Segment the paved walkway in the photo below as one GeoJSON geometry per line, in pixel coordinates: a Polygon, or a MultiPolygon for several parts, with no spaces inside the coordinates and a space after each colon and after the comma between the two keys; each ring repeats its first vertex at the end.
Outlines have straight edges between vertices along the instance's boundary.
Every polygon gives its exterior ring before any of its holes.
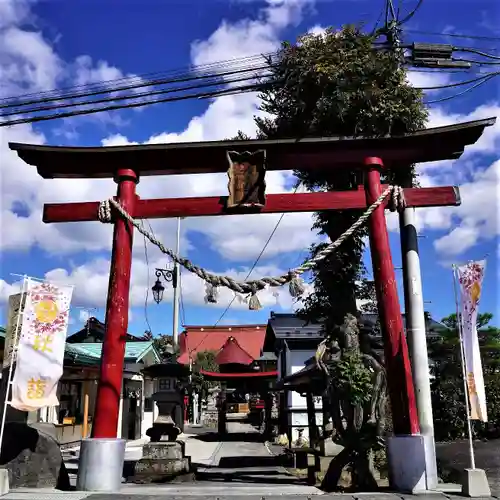
{"type": "MultiPolygon", "coordinates": [[[[1,498],[7,500],[118,500],[176,500],[198,500],[203,497],[207,500],[234,500],[243,497],[253,500],[310,500],[314,496],[320,496],[325,500],[407,500],[413,495],[383,493],[333,494],[325,494],[317,488],[305,485],[279,465],[275,456],[271,455],[261,438],[260,434],[247,424],[236,422],[228,422],[229,433],[221,442],[215,432],[208,432],[204,429],[187,429],[187,434],[183,438],[186,444],[186,454],[191,456],[197,470],[195,482],[174,484],[146,485],[124,484],[120,492],[111,494],[101,494],[85,492],[63,492],[55,490],[19,489],[11,492],[1,498]]],[[[432,492],[418,495],[419,500],[449,500],[464,499],[453,491],[447,492],[432,492]]],[[[142,450],[140,442],[130,442],[127,447],[127,460],[136,460],[141,458],[142,450]]]]}
{"type": "MultiPolygon", "coordinates": [[[[218,444],[209,460],[197,467],[196,478],[197,483],[203,483],[203,487],[208,486],[214,487],[216,483],[225,483],[226,494],[244,494],[233,492],[236,487],[240,491],[248,491],[255,495],[267,496],[274,491],[278,491],[282,494],[311,496],[323,493],[319,489],[306,485],[279,465],[278,458],[270,453],[262,440],[261,434],[248,424],[236,422],[227,422],[228,434],[224,437],[224,441],[219,441],[220,437],[213,435],[218,444]]],[[[210,435],[190,439],[189,441],[200,440],[211,440],[210,435]]]]}

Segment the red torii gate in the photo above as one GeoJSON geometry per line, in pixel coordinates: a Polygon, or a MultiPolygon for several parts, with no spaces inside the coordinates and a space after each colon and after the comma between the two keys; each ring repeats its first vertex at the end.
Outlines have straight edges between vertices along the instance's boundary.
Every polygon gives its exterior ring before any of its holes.
{"type": "MultiPolygon", "coordinates": [[[[46,179],[57,178],[114,178],[118,186],[116,199],[133,218],[165,218],[257,213],[306,212],[329,210],[368,208],[380,196],[384,188],[379,180],[382,167],[394,167],[422,162],[459,158],[466,146],[475,143],[486,127],[494,123],[494,118],[425,130],[403,136],[372,139],[360,138],[317,138],[274,140],[225,141],[175,144],[82,148],[42,146],[12,143],[8,145],[26,162],[37,167],[39,175],[46,179]],[[135,189],[139,176],[227,172],[228,151],[253,152],[262,150],[266,152],[266,170],[318,169],[348,169],[366,172],[364,189],[340,192],[267,195],[264,206],[227,211],[225,197],[140,200],[135,189]]],[[[369,220],[370,244],[384,344],[389,389],[395,434],[410,435],[419,433],[419,428],[411,370],[401,314],[383,204],[374,211],[369,220]]],[[[133,226],[115,212],[112,254],[106,314],[106,331],[102,354],[100,378],[92,433],[95,438],[116,438],[123,371],[125,336],[127,331],[133,232],[133,226]]],[[[43,221],[48,222],[98,221],[99,202],[45,204],[43,221]]],[[[461,204],[457,187],[434,188],[411,188],[403,190],[408,207],[450,206],[461,204]]]]}

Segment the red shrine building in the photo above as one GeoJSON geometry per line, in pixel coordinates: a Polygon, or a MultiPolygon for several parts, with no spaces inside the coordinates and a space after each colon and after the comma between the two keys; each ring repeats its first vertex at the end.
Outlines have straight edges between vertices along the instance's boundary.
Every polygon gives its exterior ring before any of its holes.
{"type": "Polygon", "coordinates": [[[196,360],[197,354],[203,352],[212,352],[216,354],[216,361],[221,373],[228,374],[235,372],[241,374],[259,372],[268,372],[276,370],[276,356],[272,348],[265,350],[265,344],[267,324],[252,325],[202,326],[186,326],[184,330],[179,337],[180,354],[177,360],[180,364],[188,365],[196,360]]]}
{"type": "Polygon", "coordinates": [[[177,361],[182,364],[187,365],[195,361],[198,353],[205,352],[214,352],[215,360],[219,368],[219,372],[201,371],[205,378],[220,383],[227,412],[241,411],[243,404],[244,412],[248,412],[247,395],[260,397],[268,394],[271,385],[275,383],[278,373],[276,369],[276,356],[272,349],[268,353],[264,351],[267,327],[267,323],[260,325],[237,325],[209,327],[205,326],[187,326],[184,331],[179,337],[180,354],[177,361]]]}

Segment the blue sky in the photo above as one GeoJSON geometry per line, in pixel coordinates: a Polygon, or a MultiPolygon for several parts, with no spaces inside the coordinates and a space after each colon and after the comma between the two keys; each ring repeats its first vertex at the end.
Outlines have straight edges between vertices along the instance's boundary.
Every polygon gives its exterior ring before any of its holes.
{"type": "MultiPolygon", "coordinates": [[[[316,1],[312,0],[226,1],[54,1],[2,0],[0,8],[0,97],[4,97],[182,68],[274,51],[282,40],[293,40],[298,34],[358,21],[372,27],[382,10],[383,1],[316,1]]],[[[256,95],[247,95],[164,104],[141,109],[0,129],[1,203],[1,249],[0,302],[17,290],[15,272],[75,285],[71,331],[82,327],[86,308],[103,320],[110,258],[111,228],[98,223],[44,225],[41,220],[42,203],[68,201],[98,201],[113,195],[116,188],[111,181],[40,180],[33,168],[24,164],[6,147],[9,141],[72,145],[111,145],[131,143],[214,140],[232,137],[239,129],[254,134],[253,115],[258,114],[256,95]]],[[[463,204],[460,208],[419,209],[418,216],[426,308],[438,319],[454,311],[451,264],[489,256],[481,309],[496,313],[496,324],[500,324],[498,285],[500,164],[498,157],[500,126],[495,125],[459,161],[419,166],[423,185],[461,185],[463,204]]],[[[182,227],[182,253],[211,271],[245,277],[278,220],[278,215],[183,220],[182,227]]],[[[500,33],[493,22],[498,13],[494,1],[427,0],[408,26],[405,41],[430,41],[484,49],[493,54],[500,55],[500,33]],[[415,31],[490,36],[487,40],[419,34],[415,31]]],[[[146,258],[143,239],[137,234],[135,239],[129,332],[141,335],[150,322],[153,333],[171,333],[171,290],[161,305],[146,302],[146,292],[154,282],[154,268],[168,266],[168,261],[149,245],[146,258]]],[[[278,274],[300,264],[313,238],[310,214],[286,215],[251,277],[278,274]]],[[[432,107],[429,127],[499,115],[498,80],[494,79],[473,92],[432,107]]],[[[223,174],[206,176],[149,178],[140,182],[137,190],[142,198],[223,195],[227,184],[223,174]]],[[[230,291],[222,290],[218,305],[204,305],[204,287],[198,279],[183,271],[183,320],[188,324],[215,324],[232,298],[230,291]]],[[[271,310],[292,311],[292,300],[284,289],[277,298],[267,291],[260,298],[265,308],[253,313],[236,300],[221,323],[265,323],[271,310]]],[[[475,75],[413,72],[409,76],[415,86],[432,86],[468,79],[475,75]]],[[[175,221],[152,221],[154,231],[169,248],[175,245],[175,221]]],[[[268,192],[289,191],[293,182],[289,172],[268,174],[268,192]]],[[[401,266],[396,217],[387,214],[395,267],[401,266]]],[[[458,92],[454,89],[430,92],[426,98],[437,99],[458,92]]],[[[402,1],[402,11],[412,10],[416,1],[402,1]]],[[[2,306],[0,324],[6,320],[2,306]]]]}

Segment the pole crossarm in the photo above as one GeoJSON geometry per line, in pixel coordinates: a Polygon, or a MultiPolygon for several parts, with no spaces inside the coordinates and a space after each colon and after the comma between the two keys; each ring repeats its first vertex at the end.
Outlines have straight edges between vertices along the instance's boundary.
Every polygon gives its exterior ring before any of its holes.
{"type": "MultiPolygon", "coordinates": [[[[137,200],[131,215],[134,219],[147,219],[251,214],[256,213],[262,214],[304,212],[314,212],[330,210],[368,209],[364,188],[350,191],[336,191],[305,193],[270,194],[266,196],[266,204],[263,208],[226,209],[227,197],[203,197],[137,200]]],[[[404,188],[404,196],[408,207],[459,206],[461,202],[459,188],[455,186],[415,188],[404,188]]],[[[97,221],[100,202],[92,202],[44,204],[43,220],[46,223],[81,222],[97,221]]],[[[389,185],[383,185],[382,189],[387,189],[389,185]]],[[[389,201],[385,200],[383,204],[387,205],[389,201]]]]}

